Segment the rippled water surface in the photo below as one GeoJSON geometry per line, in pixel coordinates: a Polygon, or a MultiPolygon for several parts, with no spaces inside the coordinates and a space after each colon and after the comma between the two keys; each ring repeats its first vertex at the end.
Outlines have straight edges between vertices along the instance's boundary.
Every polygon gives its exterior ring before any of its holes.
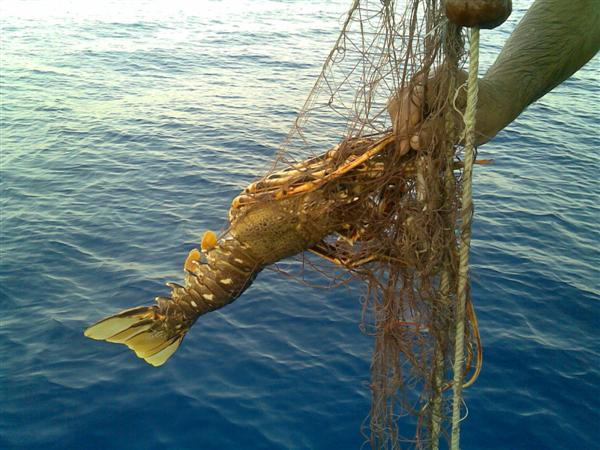
{"type": "MultiPolygon", "coordinates": [[[[113,2],[5,1],[1,3],[2,74],[0,299],[2,307],[0,334],[0,447],[38,449],[346,449],[359,448],[364,440],[359,429],[369,407],[368,384],[371,340],[359,332],[360,306],[356,292],[311,289],[270,270],[261,274],[252,288],[233,305],[199,320],[174,358],[161,369],[151,368],[122,347],[84,339],[82,330],[97,319],[165,293],[164,281],[181,279],[181,262],[203,230],[223,228],[230,199],[266,167],[290,126],[338,32],[347,2],[257,1],[247,2],[113,2]]],[[[476,217],[472,260],[473,290],[485,349],[485,365],[478,383],[465,393],[470,412],[462,427],[463,449],[590,449],[597,446],[600,396],[599,147],[600,64],[598,58],[531,108],[479,153],[496,163],[477,170],[475,185],[476,217]]],[[[483,62],[487,66],[529,3],[517,1],[510,22],[484,35],[483,62]]]]}

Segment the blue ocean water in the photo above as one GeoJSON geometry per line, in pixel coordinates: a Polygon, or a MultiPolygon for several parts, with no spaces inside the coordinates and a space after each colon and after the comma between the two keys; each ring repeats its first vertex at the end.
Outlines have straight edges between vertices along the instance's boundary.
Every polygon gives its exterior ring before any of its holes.
{"type": "MultiPolygon", "coordinates": [[[[223,228],[230,200],[266,167],[291,125],[337,35],[348,1],[204,1],[68,2],[52,1],[2,1],[1,6],[1,80],[0,411],[0,449],[355,449],[365,442],[359,430],[371,403],[368,389],[371,340],[359,332],[360,304],[355,291],[312,289],[272,271],[265,271],[235,304],[200,319],[172,360],[160,369],[152,368],[123,347],[84,339],[82,329],[100,318],[127,307],[150,303],[155,296],[166,293],[165,280],[180,281],[182,260],[204,230],[223,228]]],[[[476,215],[472,259],[473,293],[484,344],[484,369],[476,385],[465,392],[469,413],[462,426],[463,449],[598,449],[600,381],[600,223],[599,153],[600,59],[596,59],[528,110],[479,153],[496,162],[475,172],[476,215]]],[[[530,2],[516,2],[512,18],[499,29],[484,33],[483,66],[489,65],[530,2]]]]}

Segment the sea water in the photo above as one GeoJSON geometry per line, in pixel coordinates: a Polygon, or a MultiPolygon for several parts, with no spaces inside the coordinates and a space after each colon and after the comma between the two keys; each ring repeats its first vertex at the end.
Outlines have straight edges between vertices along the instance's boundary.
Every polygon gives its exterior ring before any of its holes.
{"type": "MultiPolygon", "coordinates": [[[[200,319],[176,354],[163,368],[152,368],[123,347],[84,339],[83,329],[100,318],[167,293],[164,281],[181,281],[183,260],[205,229],[222,229],[231,199],[266,168],[289,129],[334,42],[349,5],[349,1],[138,1],[70,2],[52,1],[4,1],[0,3],[1,73],[0,449],[358,449],[365,442],[360,430],[370,404],[368,389],[371,339],[360,332],[360,297],[347,289],[326,290],[309,287],[267,269],[235,304],[200,319]]],[[[484,345],[484,367],[478,382],[464,393],[469,414],[462,424],[463,449],[597,449],[600,398],[599,149],[600,64],[597,58],[533,106],[478,153],[495,164],[476,168],[474,184],[476,209],[472,258],[473,295],[484,345]]],[[[500,28],[482,33],[482,71],[489,65],[530,2],[516,1],[513,16],[500,28]]]]}

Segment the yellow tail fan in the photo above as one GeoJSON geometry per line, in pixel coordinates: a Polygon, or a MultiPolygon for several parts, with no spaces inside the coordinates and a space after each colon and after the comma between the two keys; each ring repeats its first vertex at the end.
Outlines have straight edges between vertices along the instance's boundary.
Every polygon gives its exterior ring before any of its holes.
{"type": "Polygon", "coordinates": [[[158,314],[155,306],[144,306],[126,310],[101,320],[85,330],[84,335],[95,340],[103,340],[114,343],[120,343],[126,345],[140,357],[153,366],[162,366],[177,349],[185,336],[187,329],[174,330],[171,334],[161,326],[164,320],[164,316],[158,314]]]}

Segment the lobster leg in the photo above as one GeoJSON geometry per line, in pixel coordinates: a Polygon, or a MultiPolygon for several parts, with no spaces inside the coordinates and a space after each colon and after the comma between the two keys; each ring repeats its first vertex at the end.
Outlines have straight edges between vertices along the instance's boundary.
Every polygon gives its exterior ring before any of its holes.
{"type": "Polygon", "coordinates": [[[332,263],[346,268],[355,269],[369,263],[379,259],[378,255],[371,255],[360,260],[356,261],[351,261],[350,259],[339,256],[339,251],[334,246],[323,241],[321,241],[314,246],[308,249],[312,253],[323,258],[332,263]]]}
{"type": "Polygon", "coordinates": [[[388,134],[376,141],[360,139],[348,141],[349,150],[343,156],[340,151],[346,148],[338,144],[321,157],[312,158],[286,169],[271,174],[258,181],[253,183],[245,189],[243,193],[235,198],[232,203],[232,209],[239,209],[244,206],[266,199],[282,200],[297,195],[314,191],[325,184],[334,180],[363,165],[372,158],[387,149],[394,140],[394,134],[388,134]],[[331,160],[345,158],[341,163],[332,165],[331,160]],[[354,151],[358,148],[362,151],[354,151]]]}

